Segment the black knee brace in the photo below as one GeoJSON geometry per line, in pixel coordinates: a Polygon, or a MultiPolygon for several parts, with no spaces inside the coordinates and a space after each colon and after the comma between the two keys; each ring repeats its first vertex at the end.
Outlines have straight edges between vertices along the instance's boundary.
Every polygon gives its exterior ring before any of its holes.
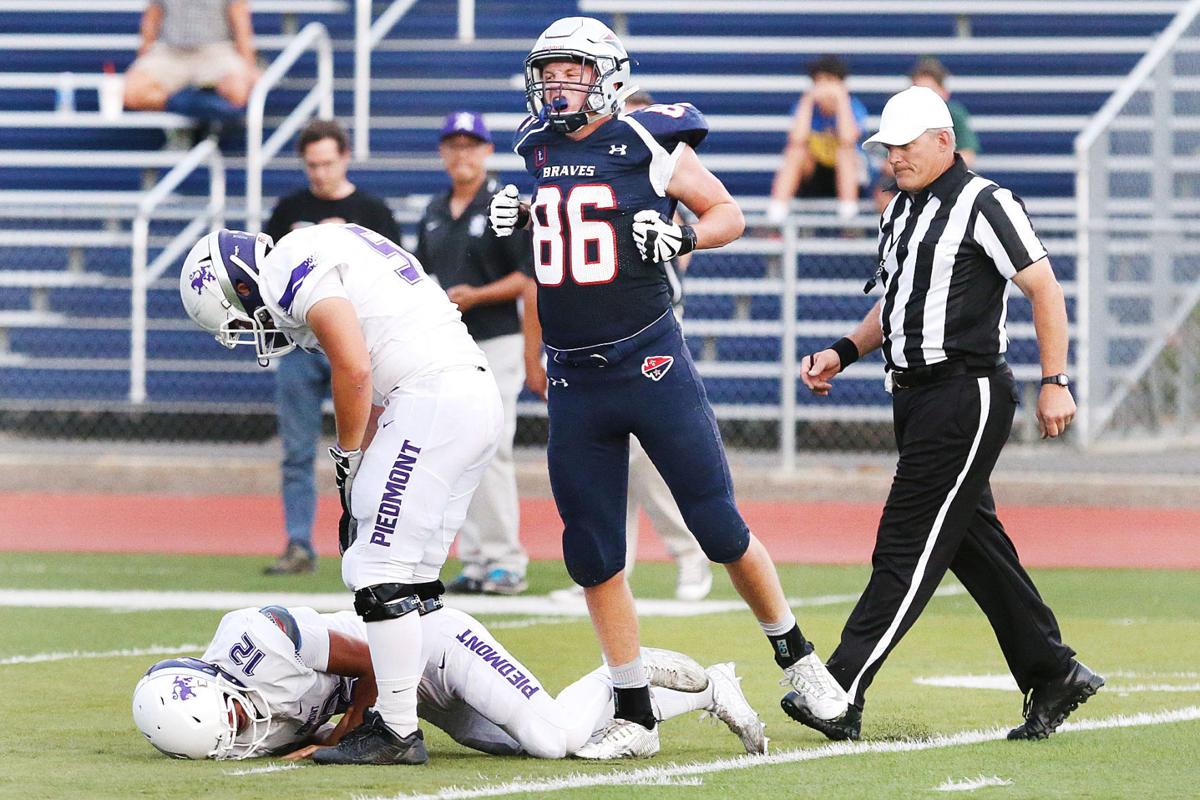
{"type": "Polygon", "coordinates": [[[442,605],[441,596],[446,589],[440,580],[430,582],[412,584],[392,583],[369,586],[355,592],[355,612],[366,622],[375,622],[398,618],[415,611],[422,615],[440,609],[442,605]]]}

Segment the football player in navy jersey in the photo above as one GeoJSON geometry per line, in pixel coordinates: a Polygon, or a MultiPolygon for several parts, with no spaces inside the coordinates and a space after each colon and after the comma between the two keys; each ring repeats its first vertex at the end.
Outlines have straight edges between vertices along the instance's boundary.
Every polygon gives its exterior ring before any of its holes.
{"type": "Polygon", "coordinates": [[[739,237],[745,225],[741,211],[722,183],[701,164],[695,151],[709,131],[704,117],[690,104],[657,105],[623,114],[623,99],[634,92],[628,55],[616,35],[598,20],[574,16],[556,21],[541,35],[525,63],[527,105],[531,115],[518,129],[514,146],[537,183],[531,204],[524,205],[511,184],[493,197],[490,213],[493,228],[501,237],[532,224],[539,315],[548,359],[549,467],[552,490],[564,524],[563,557],[572,579],[584,587],[589,611],[613,678],[616,700],[615,718],[592,745],[592,757],[613,758],[652,754],[659,747],[645,671],[639,656],[638,619],[624,572],[629,435],[635,434],[669,486],[687,524],[710,559],[724,565],[768,637],[788,683],[819,699],[817,715],[833,719],[845,712],[848,700],[798,629],[767,551],[751,534],[736,508],[730,474],[715,418],[671,307],[671,291],[661,263],[699,248],[717,248],[739,237]],[[670,222],[677,204],[684,203],[698,218],[693,226],[670,222]]]}

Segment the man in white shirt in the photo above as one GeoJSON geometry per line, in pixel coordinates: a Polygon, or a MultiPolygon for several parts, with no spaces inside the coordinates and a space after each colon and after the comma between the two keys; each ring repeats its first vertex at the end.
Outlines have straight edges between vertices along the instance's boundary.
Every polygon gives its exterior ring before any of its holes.
{"type": "Polygon", "coordinates": [[[227,347],[253,345],[261,365],[298,347],[322,350],[329,359],[337,439],[331,450],[343,512],[339,528],[343,580],[355,594],[355,609],[363,619],[380,696],[374,705],[381,721],[315,756],[317,763],[423,764],[428,758],[417,725],[417,688],[423,669],[419,610],[438,600],[444,589],[438,575],[503,428],[501,398],[483,355],[469,335],[456,308],[413,256],[382,235],[356,224],[324,224],[293,231],[275,245],[269,236],[226,230],[209,234],[192,248],[182,270],[180,292],[189,317],[227,347]]]}

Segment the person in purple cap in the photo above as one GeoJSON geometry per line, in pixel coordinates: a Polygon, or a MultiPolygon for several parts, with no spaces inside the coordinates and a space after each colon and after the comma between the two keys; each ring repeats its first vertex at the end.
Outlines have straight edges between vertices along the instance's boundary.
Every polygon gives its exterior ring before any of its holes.
{"type": "Polygon", "coordinates": [[[447,192],[431,199],[420,222],[416,255],[459,308],[469,333],[485,354],[501,391],[506,421],[497,453],[477,490],[456,544],[463,571],[446,588],[456,593],[520,594],[527,586],[525,575],[528,557],[519,539],[519,505],[513,454],[517,398],[525,380],[524,347],[517,301],[532,278],[531,234],[498,238],[488,225],[488,203],[500,186],[487,172],[486,161],[494,152],[493,140],[481,114],[457,110],[447,115],[440,134],[439,152],[451,184],[447,192]]]}

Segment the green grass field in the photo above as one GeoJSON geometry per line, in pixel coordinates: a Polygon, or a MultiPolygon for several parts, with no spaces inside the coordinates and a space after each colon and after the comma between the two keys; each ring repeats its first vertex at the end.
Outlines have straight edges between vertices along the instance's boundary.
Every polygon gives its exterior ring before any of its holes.
{"type": "MultiPolygon", "coordinates": [[[[871,689],[861,745],[829,747],[822,737],[789,721],[777,706],[782,691],[768,648],[748,612],[643,620],[643,642],[685,651],[704,663],[736,660],[747,696],[767,723],[773,761],[734,760],[741,746],[722,726],[692,718],[673,720],[662,728],[662,753],[650,762],[591,763],[490,758],[462,748],[427,726],[431,762],[421,768],[317,768],[265,771],[275,761],[183,763],[166,759],[148,746],[131,724],[130,695],[138,678],[160,655],[113,656],[112,651],[206,643],[222,612],[0,606],[0,798],[338,798],[436,795],[454,786],[466,791],[441,797],[503,796],[502,784],[520,782],[510,794],[568,799],[643,796],[671,798],[930,798],[949,779],[998,778],[1010,784],[976,789],[970,796],[1005,798],[1195,798],[1200,791],[1200,577],[1196,572],[1041,570],[1034,575],[1082,660],[1108,677],[1109,685],[1072,717],[1072,722],[1111,721],[1120,716],[1190,709],[1191,722],[1144,718],[1135,726],[1065,731],[1042,743],[934,741],[931,737],[1009,727],[1019,721],[1022,697],[1011,691],[938,687],[914,683],[916,677],[1002,674],[1004,664],[983,617],[967,596],[938,597],[893,655],[871,689]],[[44,654],[76,651],[78,657],[49,660],[44,654]],[[550,780],[577,775],[560,790],[550,780]]],[[[262,558],[2,553],[0,557],[0,594],[12,589],[341,592],[336,560],[327,558],[316,575],[268,579],[258,574],[262,558]]],[[[479,616],[555,692],[598,662],[598,649],[587,619],[521,619],[509,616],[479,616]]],[[[789,595],[800,598],[857,593],[865,582],[866,568],[792,566],[781,569],[789,595]]],[[[823,655],[831,650],[852,603],[846,600],[797,609],[801,625],[823,655]]],[[[640,597],[670,597],[673,569],[647,563],[638,567],[633,586],[640,597]]],[[[567,583],[561,564],[531,564],[531,594],[542,594],[567,583]]],[[[735,596],[722,575],[713,598],[735,596]]]]}

